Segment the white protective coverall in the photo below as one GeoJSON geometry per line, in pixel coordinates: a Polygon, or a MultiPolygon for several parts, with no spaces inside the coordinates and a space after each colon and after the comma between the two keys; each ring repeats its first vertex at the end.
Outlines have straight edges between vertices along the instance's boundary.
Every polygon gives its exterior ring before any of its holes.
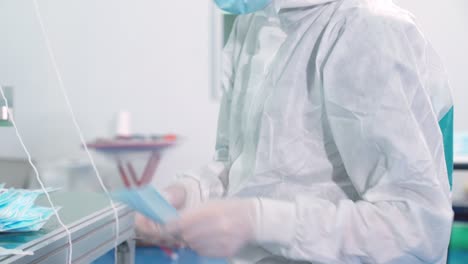
{"type": "Polygon", "coordinates": [[[452,99],[445,72],[438,57],[416,25],[410,13],[399,8],[388,0],[275,0],[263,11],[238,17],[225,50],[224,94],[221,109],[215,161],[200,169],[180,175],[182,181],[195,179],[199,190],[193,190],[190,204],[221,197],[260,197],[263,201],[262,210],[272,219],[261,227],[270,239],[242,251],[234,263],[445,263],[452,219],[449,177],[452,169],[447,169],[446,159],[450,161],[451,154],[444,155],[444,137],[439,122],[449,119],[452,114],[452,99]]]}

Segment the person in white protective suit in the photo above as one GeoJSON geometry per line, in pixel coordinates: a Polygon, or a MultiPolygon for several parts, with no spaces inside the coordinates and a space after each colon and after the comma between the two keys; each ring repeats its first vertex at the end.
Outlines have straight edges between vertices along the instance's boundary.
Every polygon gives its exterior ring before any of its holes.
{"type": "MultiPolygon", "coordinates": [[[[183,238],[185,244],[204,256],[227,257],[235,263],[446,263],[453,213],[451,207],[451,136],[453,124],[453,108],[450,90],[444,69],[438,57],[415,23],[411,14],[399,8],[389,0],[270,0],[264,9],[238,17],[225,50],[224,84],[225,94],[221,105],[215,161],[197,170],[179,175],[177,181],[163,192],[166,198],[181,211],[181,218],[168,225],[167,230],[183,238]]],[[[153,240],[162,239],[158,227],[139,216],[139,231],[153,240]]]]}

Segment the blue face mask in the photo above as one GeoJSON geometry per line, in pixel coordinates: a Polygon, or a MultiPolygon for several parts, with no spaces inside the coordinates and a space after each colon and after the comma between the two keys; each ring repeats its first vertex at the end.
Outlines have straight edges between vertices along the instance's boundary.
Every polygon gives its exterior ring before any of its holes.
{"type": "Polygon", "coordinates": [[[132,189],[117,191],[111,194],[112,198],[118,201],[122,202],[126,204],[133,209],[137,211],[156,222],[160,224],[165,224],[171,220],[177,218],[178,216],[177,210],[170,205],[156,190],[149,186],[137,189],[132,189]]]}
{"type": "Polygon", "coordinates": [[[234,14],[239,14],[237,15],[244,14],[253,13],[262,10],[272,2],[272,0],[214,0],[218,7],[222,10],[229,13],[234,14]]]}
{"type": "Polygon", "coordinates": [[[15,249],[8,249],[1,247],[0,248],[0,256],[15,255],[33,255],[33,252],[26,251],[15,249]]]}
{"type": "MultiPolygon", "coordinates": [[[[7,232],[27,232],[40,230],[47,221],[53,214],[53,209],[49,208],[35,206],[35,201],[43,193],[42,189],[37,191],[25,190],[5,189],[3,184],[0,184],[0,233],[7,232]]],[[[48,188],[47,192],[54,191],[48,188]]]]}
{"type": "MultiPolygon", "coordinates": [[[[163,225],[172,220],[178,218],[178,211],[173,207],[153,188],[148,186],[137,189],[131,189],[118,191],[111,194],[112,198],[127,205],[155,222],[163,225]]],[[[188,249],[181,249],[176,251],[178,258],[177,263],[182,264],[228,264],[224,259],[211,258],[203,257],[188,249]]]]}

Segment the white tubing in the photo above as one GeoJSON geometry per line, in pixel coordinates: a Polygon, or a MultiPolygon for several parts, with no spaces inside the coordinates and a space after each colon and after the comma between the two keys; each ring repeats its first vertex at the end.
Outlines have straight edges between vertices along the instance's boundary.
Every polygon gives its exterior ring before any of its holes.
{"type": "MultiPolygon", "coordinates": [[[[34,172],[37,180],[38,181],[48,200],[49,204],[50,204],[59,223],[64,229],[67,234],[69,246],[68,264],[72,264],[72,240],[71,233],[67,226],[63,222],[44,184],[41,179],[37,168],[32,161],[32,158],[29,151],[26,146],[20,133],[18,129],[14,118],[11,111],[9,110],[8,111],[9,120],[13,126],[15,130],[16,135],[26,155],[27,155],[28,161],[34,172]]],[[[0,92],[2,97],[5,102],[7,109],[9,109],[9,103],[4,93],[2,85],[0,88],[0,92]]]]}
{"type": "Polygon", "coordinates": [[[52,48],[51,42],[48,36],[47,32],[40,10],[37,0],[32,0],[34,4],[36,14],[47,49],[49,57],[56,75],[57,80],[61,91],[65,101],[72,120],[83,147],[90,161],[96,176],[102,188],[109,200],[114,213],[115,221],[116,222],[115,229],[115,244],[114,242],[115,250],[115,262],[117,262],[117,248],[119,241],[120,226],[117,207],[112,199],[110,194],[102,179],[102,178],[97,168],[94,160],[88,148],[81,129],[78,123],[72,106],[67,92],[65,88],[62,76],[60,71],[58,65],[55,55],[52,48]]]}

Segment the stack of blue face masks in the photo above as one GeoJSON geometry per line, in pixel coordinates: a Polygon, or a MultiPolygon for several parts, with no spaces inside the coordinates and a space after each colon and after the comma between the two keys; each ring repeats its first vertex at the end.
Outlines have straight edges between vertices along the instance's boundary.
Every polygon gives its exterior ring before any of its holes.
{"type": "Polygon", "coordinates": [[[17,255],[33,255],[33,252],[20,250],[16,249],[6,249],[2,247],[0,247],[0,256],[17,255]]]}
{"type": "MultiPolygon", "coordinates": [[[[37,191],[13,189],[14,188],[8,189],[4,188],[4,184],[0,184],[0,232],[24,232],[37,231],[41,229],[50,217],[54,214],[54,210],[50,208],[35,206],[35,200],[45,192],[41,190],[37,191]]],[[[53,190],[45,190],[49,192],[53,190]]]]}

